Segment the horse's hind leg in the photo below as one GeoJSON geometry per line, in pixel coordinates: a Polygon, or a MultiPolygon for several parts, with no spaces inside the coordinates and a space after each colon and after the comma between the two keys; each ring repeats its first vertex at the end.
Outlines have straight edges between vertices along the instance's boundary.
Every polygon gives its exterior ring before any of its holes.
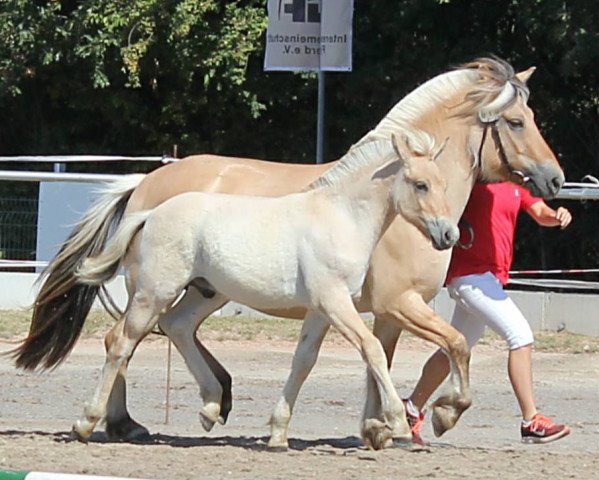
{"type": "Polygon", "coordinates": [[[120,323],[121,327],[115,333],[115,337],[107,353],[106,359],[99,382],[91,401],[85,407],[83,416],[73,425],[73,433],[80,439],[85,440],[90,436],[98,421],[105,417],[108,400],[116,378],[121,368],[125,367],[139,342],[149,333],[157,321],[160,310],[168,305],[168,301],[154,302],[150,299],[155,295],[149,294],[141,295],[137,292],[125,317],[125,321],[120,323]]]}
{"type": "MultiPolygon", "coordinates": [[[[132,419],[127,408],[126,378],[128,362],[124,362],[119,371],[115,380],[114,385],[107,404],[105,423],[105,430],[108,438],[112,441],[141,439],[150,435],[147,428],[132,419]]],[[[139,270],[138,245],[139,240],[137,239],[132,242],[129,253],[125,260],[125,281],[129,299],[132,299],[135,292],[135,287],[139,270]]],[[[106,352],[108,352],[112,344],[122,330],[125,319],[123,316],[106,335],[104,341],[106,352]]]]}
{"type": "Polygon", "coordinates": [[[298,344],[292,362],[292,369],[284,387],[283,392],[275,407],[270,420],[271,434],[269,441],[269,448],[285,449],[289,446],[287,437],[288,427],[294,405],[301,387],[315,364],[321,345],[330,325],[326,318],[315,312],[309,312],[304,321],[298,344]]]}
{"type": "MultiPolygon", "coordinates": [[[[107,403],[105,423],[105,429],[108,439],[113,441],[122,440],[130,440],[141,439],[149,436],[149,432],[147,428],[132,419],[127,409],[126,400],[126,377],[128,361],[122,364],[115,380],[113,388],[107,403]]],[[[109,351],[118,334],[123,329],[124,317],[112,327],[105,338],[105,347],[107,353],[109,351]]]]}
{"type": "Polygon", "coordinates": [[[231,392],[231,378],[227,371],[222,366],[198,340],[195,333],[203,321],[212,313],[226,303],[228,299],[217,293],[213,292],[208,295],[201,290],[190,285],[182,299],[159,319],[159,325],[173,342],[183,357],[189,370],[200,387],[200,392],[204,405],[200,411],[200,419],[204,428],[209,432],[216,422],[224,424],[232,407],[231,392]]]}
{"type": "Polygon", "coordinates": [[[204,346],[194,333],[193,337],[199,353],[203,357],[210,369],[221,385],[222,391],[220,414],[217,420],[220,424],[225,424],[232,409],[232,378],[228,371],[224,368],[205,346],[204,346]]]}

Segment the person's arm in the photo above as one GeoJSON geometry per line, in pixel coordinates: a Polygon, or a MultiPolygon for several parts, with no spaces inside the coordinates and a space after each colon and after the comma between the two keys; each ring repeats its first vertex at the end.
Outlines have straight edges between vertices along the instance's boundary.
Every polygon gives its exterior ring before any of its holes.
{"type": "Polygon", "coordinates": [[[555,210],[546,204],[544,201],[541,200],[531,205],[526,211],[538,224],[548,227],[556,227],[558,226],[563,229],[567,227],[571,223],[572,217],[568,209],[563,207],[559,207],[555,210]]]}

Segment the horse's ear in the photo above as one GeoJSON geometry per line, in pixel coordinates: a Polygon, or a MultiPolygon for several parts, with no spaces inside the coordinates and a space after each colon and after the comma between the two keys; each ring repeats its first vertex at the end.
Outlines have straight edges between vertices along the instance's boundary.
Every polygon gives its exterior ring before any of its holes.
{"type": "Polygon", "coordinates": [[[519,80],[525,84],[527,83],[529,79],[536,69],[536,68],[537,67],[533,66],[526,70],[516,73],[515,75],[519,80]]]}
{"type": "Polygon", "coordinates": [[[445,148],[448,142],[449,138],[450,137],[446,137],[444,141],[433,155],[431,158],[432,161],[436,161],[445,148]]]}
{"type": "Polygon", "coordinates": [[[408,138],[405,134],[401,134],[401,139],[398,139],[398,136],[392,133],[391,138],[393,147],[402,164],[411,156],[408,145],[408,138]]]}

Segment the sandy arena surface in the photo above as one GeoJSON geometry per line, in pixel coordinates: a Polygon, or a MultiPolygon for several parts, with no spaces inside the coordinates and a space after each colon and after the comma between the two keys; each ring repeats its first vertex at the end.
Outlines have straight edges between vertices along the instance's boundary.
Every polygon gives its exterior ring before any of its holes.
{"type": "MultiPolygon", "coordinates": [[[[198,389],[177,353],[173,351],[172,382],[169,424],[165,424],[167,346],[163,338],[144,342],[137,351],[129,368],[129,405],[132,416],[151,430],[151,440],[142,444],[108,443],[100,426],[89,444],[67,441],[71,427],[95,387],[104,356],[100,339],[81,340],[68,361],[54,372],[39,374],[18,372],[7,357],[0,357],[0,469],[17,469],[158,479],[258,479],[317,478],[336,479],[389,478],[488,479],[573,478],[599,478],[599,355],[535,354],[535,384],[538,403],[543,412],[571,425],[572,435],[556,443],[532,446],[520,444],[518,409],[508,382],[505,365],[506,352],[485,345],[475,349],[472,368],[473,405],[454,429],[440,439],[434,438],[429,421],[422,432],[431,445],[421,450],[397,447],[377,452],[364,449],[359,438],[359,422],[364,395],[364,366],[356,351],[337,343],[326,343],[316,366],[300,394],[290,428],[290,451],[273,453],[266,449],[269,414],[288,374],[294,344],[286,342],[206,342],[234,377],[234,406],[227,425],[215,427],[211,433],[204,433],[196,415],[200,404],[198,389]]],[[[406,397],[431,349],[417,340],[401,340],[392,373],[399,394],[406,397]]],[[[0,343],[0,350],[6,351],[10,346],[0,343]]]]}

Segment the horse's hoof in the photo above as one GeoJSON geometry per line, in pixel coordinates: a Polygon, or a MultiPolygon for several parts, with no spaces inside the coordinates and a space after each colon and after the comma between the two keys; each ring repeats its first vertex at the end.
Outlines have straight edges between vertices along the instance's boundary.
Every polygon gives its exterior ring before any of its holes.
{"type": "Polygon", "coordinates": [[[368,419],[364,421],[362,431],[362,438],[364,443],[367,448],[375,450],[380,450],[388,447],[393,444],[393,438],[392,429],[385,423],[377,419],[368,419]]]}
{"type": "Polygon", "coordinates": [[[217,419],[217,422],[221,425],[225,425],[227,420],[226,418],[225,418],[221,415],[219,415],[217,419]]]}
{"type": "Polygon", "coordinates": [[[202,426],[206,432],[210,432],[213,427],[218,420],[216,419],[211,418],[205,411],[201,410],[200,410],[199,414],[199,418],[202,426]]]}
{"type": "Polygon", "coordinates": [[[440,437],[447,431],[454,427],[459,417],[459,415],[455,409],[447,406],[434,406],[433,411],[432,420],[433,430],[436,437],[440,437]]]}
{"type": "Polygon", "coordinates": [[[129,417],[126,417],[117,421],[107,421],[105,430],[107,437],[110,441],[138,441],[150,438],[150,433],[148,429],[129,417]]]}

